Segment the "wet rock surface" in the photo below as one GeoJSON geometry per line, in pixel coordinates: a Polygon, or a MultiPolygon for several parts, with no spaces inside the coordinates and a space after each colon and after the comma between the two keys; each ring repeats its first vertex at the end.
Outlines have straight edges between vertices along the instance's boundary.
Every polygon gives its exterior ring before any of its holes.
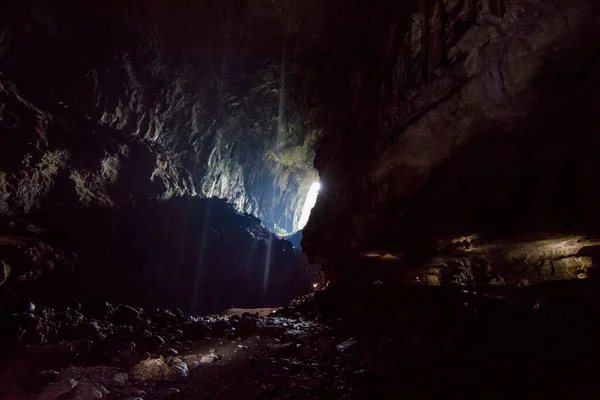
{"type": "MultiPolygon", "coordinates": [[[[389,282],[412,274],[412,270],[438,255],[437,242],[477,234],[487,239],[514,240],[515,249],[526,234],[534,240],[546,240],[556,235],[599,236],[597,204],[600,194],[594,179],[599,172],[596,110],[600,100],[588,87],[597,87],[600,79],[596,66],[600,58],[598,36],[600,12],[595,1],[416,1],[400,5],[389,1],[364,5],[365,17],[347,25],[346,37],[372,23],[366,40],[348,52],[356,63],[348,63],[347,103],[340,103],[330,120],[331,134],[325,136],[314,159],[324,185],[308,225],[303,230],[302,250],[332,270],[329,279],[389,282]],[[361,255],[381,252],[381,260],[356,261],[361,255]],[[386,254],[402,259],[390,266],[386,254]],[[360,56],[375,54],[378,62],[360,56]]],[[[517,261],[509,266],[518,275],[525,267],[517,261]]]]}
{"type": "MultiPolygon", "coordinates": [[[[21,322],[21,328],[30,333],[45,331],[63,320],[72,325],[97,324],[102,334],[82,331],[72,338],[59,326],[54,337],[46,336],[41,340],[30,340],[34,335],[5,335],[1,340],[12,345],[4,350],[0,375],[0,394],[6,399],[214,399],[413,398],[434,399],[443,396],[477,399],[532,398],[587,398],[594,394],[593,371],[573,370],[571,365],[584,365],[598,355],[595,322],[582,318],[597,311],[600,304],[571,291],[555,304],[545,303],[536,309],[512,306],[500,301],[431,288],[372,287],[366,295],[371,300],[357,299],[354,303],[346,301],[355,288],[333,287],[313,295],[321,310],[316,314],[304,314],[292,305],[260,317],[247,312],[242,318],[226,314],[203,317],[183,317],[173,325],[163,326],[160,316],[171,311],[148,312],[137,310],[151,322],[147,332],[167,339],[163,349],[147,351],[137,346],[145,337],[135,333],[130,342],[117,338],[117,327],[106,318],[92,320],[83,313],[75,316],[68,310],[55,310],[39,307],[32,315],[40,321],[35,327],[21,322]],[[202,339],[177,341],[174,334],[182,325],[202,322],[206,334],[202,339]],[[242,333],[238,329],[243,318],[254,322],[255,331],[242,333]],[[551,328],[565,323],[569,325],[568,333],[551,328]],[[121,345],[105,347],[112,338],[121,345]],[[573,351],[573,346],[586,350],[582,352],[573,351]]],[[[596,289],[580,287],[579,293],[596,289]]],[[[306,303],[306,298],[294,304],[306,303]]]]}
{"type": "Polygon", "coordinates": [[[140,139],[129,136],[108,127],[101,127],[75,113],[59,109],[44,109],[29,101],[10,79],[0,72],[0,98],[2,113],[8,113],[16,119],[12,125],[0,124],[1,133],[11,138],[4,141],[0,153],[2,160],[0,167],[0,213],[4,215],[21,215],[33,213],[43,208],[55,205],[75,207],[95,206],[106,207],[129,205],[152,198],[161,199],[195,193],[189,174],[160,148],[140,139]]]}
{"type": "MultiPolygon", "coordinates": [[[[266,0],[253,3],[232,1],[171,4],[154,0],[141,4],[116,2],[107,7],[100,7],[93,1],[70,1],[59,6],[34,0],[19,1],[7,0],[0,21],[0,69],[11,75],[20,86],[42,103],[55,104],[57,109],[68,109],[96,124],[151,141],[169,149],[176,160],[188,170],[198,194],[230,199],[239,211],[251,213],[270,223],[270,227],[292,232],[297,224],[309,186],[318,176],[312,164],[314,146],[322,132],[314,123],[312,100],[291,94],[312,82],[302,76],[303,63],[314,64],[315,57],[297,57],[295,39],[290,40],[290,49],[282,49],[282,41],[288,36],[297,36],[295,29],[309,30],[310,15],[298,8],[293,26],[286,25],[282,6],[266,0]]],[[[0,126],[14,126],[18,118],[8,112],[0,114],[0,126]]]]}

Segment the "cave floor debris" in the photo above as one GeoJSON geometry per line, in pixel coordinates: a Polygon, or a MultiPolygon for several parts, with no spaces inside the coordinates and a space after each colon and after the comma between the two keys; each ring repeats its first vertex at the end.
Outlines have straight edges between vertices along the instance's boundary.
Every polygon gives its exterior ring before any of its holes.
{"type": "Polygon", "coordinates": [[[493,298],[469,298],[459,291],[449,291],[438,288],[404,288],[402,297],[398,288],[375,287],[358,292],[353,288],[340,289],[334,287],[303,298],[282,309],[229,310],[223,314],[199,318],[186,316],[179,311],[158,310],[147,312],[128,306],[103,305],[58,311],[38,306],[4,317],[2,324],[4,349],[0,371],[0,398],[8,400],[27,399],[53,400],[84,399],[133,400],[196,399],[436,399],[441,397],[470,399],[547,398],[588,399],[599,393],[594,380],[595,369],[585,367],[593,365],[600,351],[596,338],[600,332],[596,319],[598,303],[577,296],[584,290],[571,290],[535,309],[514,306],[493,298]]]}

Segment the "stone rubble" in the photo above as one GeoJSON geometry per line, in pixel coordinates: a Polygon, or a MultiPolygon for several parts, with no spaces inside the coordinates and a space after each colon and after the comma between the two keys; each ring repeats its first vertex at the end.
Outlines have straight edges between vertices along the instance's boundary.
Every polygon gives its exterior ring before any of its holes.
{"type": "MultiPolygon", "coordinates": [[[[171,318],[167,312],[158,313],[107,304],[104,315],[87,316],[87,308],[58,310],[38,306],[35,311],[8,316],[2,323],[10,322],[13,327],[2,339],[11,344],[12,351],[0,371],[0,394],[25,399],[47,400],[98,399],[120,400],[141,398],[145,400],[188,399],[306,399],[328,399],[407,398],[420,394],[424,398],[464,393],[463,381],[475,382],[468,387],[475,393],[486,393],[490,378],[485,371],[509,375],[515,379],[536,364],[540,374],[555,374],[562,369],[550,361],[543,368],[535,361],[547,350],[535,344],[544,331],[528,322],[562,314],[558,311],[542,307],[538,310],[511,308],[501,303],[480,304],[476,313],[461,299],[442,296],[439,304],[421,304],[416,301],[391,305],[391,298],[380,302],[373,308],[352,308],[339,293],[332,299],[327,298],[334,291],[319,293],[322,310],[319,314],[297,313],[305,304],[292,305],[265,316],[246,315],[240,316],[178,317],[165,325],[163,317],[171,318]],[[131,317],[130,324],[140,319],[148,321],[147,328],[126,338],[118,334],[122,326],[115,324],[115,315],[131,317]],[[178,344],[176,331],[186,332],[185,326],[201,327],[202,336],[195,340],[184,339],[178,344]],[[154,336],[164,338],[165,344],[153,350],[145,349],[140,343],[154,336]],[[532,358],[521,366],[512,364],[515,354],[532,353],[532,358]],[[241,335],[239,327],[245,319],[255,332],[241,335]],[[515,336],[503,328],[508,322],[519,327],[519,335],[515,336]],[[97,329],[72,329],[92,326],[97,329]],[[26,364],[24,369],[10,367],[26,364]],[[335,307],[327,302],[339,302],[335,307]]],[[[599,332],[589,327],[585,334],[574,326],[583,341],[599,332]]],[[[548,394],[550,388],[537,388],[548,394]]],[[[498,389],[506,397],[506,390],[498,389]]]]}

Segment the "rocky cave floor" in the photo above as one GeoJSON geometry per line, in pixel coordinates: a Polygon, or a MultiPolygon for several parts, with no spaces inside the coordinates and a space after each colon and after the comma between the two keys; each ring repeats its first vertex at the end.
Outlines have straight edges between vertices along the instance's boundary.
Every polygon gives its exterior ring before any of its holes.
{"type": "Polygon", "coordinates": [[[0,398],[54,400],[79,399],[364,399],[513,398],[541,399],[554,398],[585,399],[598,398],[600,388],[597,384],[598,342],[597,306],[589,298],[583,299],[581,293],[593,293],[597,287],[595,280],[564,285],[553,292],[561,294],[537,303],[535,307],[512,306],[492,298],[472,298],[455,289],[419,287],[402,288],[374,287],[359,292],[353,288],[330,288],[299,298],[284,308],[251,310],[233,309],[220,315],[197,318],[165,310],[145,311],[124,305],[113,306],[107,303],[56,310],[28,304],[19,313],[5,313],[2,317],[3,350],[0,380],[0,398]]]}

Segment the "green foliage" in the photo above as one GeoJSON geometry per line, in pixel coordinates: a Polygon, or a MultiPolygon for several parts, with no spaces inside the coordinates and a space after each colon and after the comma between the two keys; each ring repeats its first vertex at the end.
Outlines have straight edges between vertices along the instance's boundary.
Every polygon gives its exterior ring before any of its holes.
{"type": "Polygon", "coordinates": [[[286,236],[290,234],[289,232],[288,232],[284,229],[280,227],[275,223],[274,226],[274,233],[279,236],[286,236]]]}
{"type": "Polygon", "coordinates": [[[302,140],[299,144],[288,147],[285,147],[278,152],[271,151],[267,153],[268,158],[281,165],[297,171],[312,168],[315,154],[315,147],[319,139],[322,135],[322,131],[318,130],[312,130],[305,133],[300,133],[300,131],[294,132],[294,137],[302,140]]]}

